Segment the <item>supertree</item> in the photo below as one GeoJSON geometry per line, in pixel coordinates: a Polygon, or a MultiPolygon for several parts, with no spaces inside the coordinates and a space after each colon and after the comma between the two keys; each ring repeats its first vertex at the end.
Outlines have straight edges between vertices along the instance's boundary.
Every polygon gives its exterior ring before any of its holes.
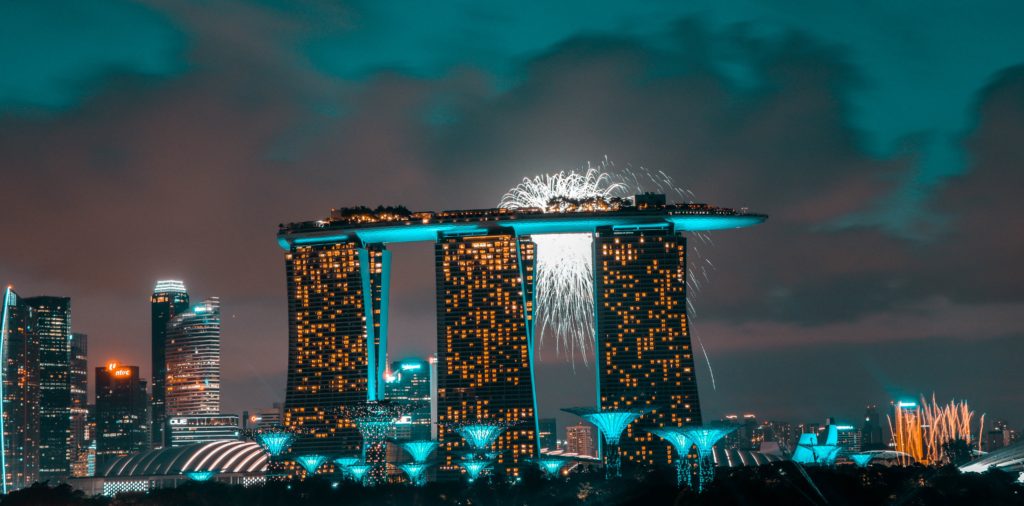
{"type": "Polygon", "coordinates": [[[421,486],[425,483],[424,472],[429,466],[426,461],[432,452],[437,448],[438,444],[436,441],[429,440],[401,441],[400,445],[412,458],[414,462],[400,464],[399,467],[406,473],[410,480],[410,483],[416,486],[421,486]]]}
{"type": "Polygon", "coordinates": [[[629,424],[650,410],[645,408],[625,409],[614,409],[602,410],[598,408],[586,407],[575,407],[562,410],[576,415],[596,426],[603,437],[605,442],[604,456],[606,473],[606,478],[621,477],[621,456],[619,445],[621,436],[629,424]]]}
{"type": "Polygon", "coordinates": [[[856,453],[848,456],[857,466],[862,468],[867,467],[870,463],[873,457],[872,453],[856,453]]]}
{"type": "Polygon", "coordinates": [[[559,477],[561,471],[569,461],[567,459],[549,456],[544,456],[533,460],[533,462],[537,464],[540,469],[550,478],[555,478],[559,477]]]}
{"type": "Polygon", "coordinates": [[[697,492],[701,492],[713,481],[715,470],[713,447],[721,438],[734,431],[737,427],[730,425],[713,425],[709,426],[682,427],[682,434],[697,447],[698,455],[698,470],[696,484],[697,492]]]}
{"type": "Polygon", "coordinates": [[[665,428],[647,429],[648,432],[670,443],[675,450],[677,455],[676,463],[677,475],[677,484],[681,487],[684,483],[691,486],[691,472],[686,469],[686,459],[693,444],[687,437],[684,427],[663,427],[665,428]]]}
{"type": "MultiPolygon", "coordinates": [[[[408,409],[406,404],[387,401],[374,401],[359,405],[347,406],[341,408],[343,415],[355,424],[362,437],[362,462],[371,466],[368,474],[370,485],[386,480],[386,451],[387,439],[394,431],[395,424],[408,409]]],[[[347,469],[352,470],[351,466],[347,469]]]]}
{"type": "Polygon", "coordinates": [[[216,471],[190,471],[182,473],[191,480],[199,482],[204,482],[209,480],[217,474],[216,471]]]}
{"type": "Polygon", "coordinates": [[[269,467],[268,478],[282,478],[286,475],[274,470],[275,464],[288,451],[299,436],[308,432],[300,428],[279,426],[267,426],[243,431],[243,437],[255,441],[268,455],[269,467]]]}
{"type": "Polygon", "coordinates": [[[519,420],[480,419],[471,421],[467,420],[445,424],[447,430],[452,430],[461,436],[466,442],[470,449],[457,464],[464,469],[470,482],[475,481],[484,470],[493,464],[495,460],[501,452],[492,451],[491,447],[501,434],[509,428],[519,424],[519,420]]]}
{"type": "Polygon", "coordinates": [[[318,468],[330,459],[326,456],[318,454],[308,454],[306,455],[301,455],[294,458],[295,462],[302,466],[305,470],[308,477],[314,476],[318,468]]]}

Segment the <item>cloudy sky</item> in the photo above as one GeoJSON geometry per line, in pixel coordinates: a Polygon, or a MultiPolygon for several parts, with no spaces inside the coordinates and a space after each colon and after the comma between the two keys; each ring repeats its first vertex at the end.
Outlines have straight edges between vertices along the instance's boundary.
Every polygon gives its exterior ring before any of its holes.
{"type": "MultiPolygon", "coordinates": [[[[239,411],[283,399],[287,341],[283,253],[274,242],[277,223],[323,217],[332,206],[403,204],[415,209],[488,208],[524,177],[610,159],[618,168],[642,167],[665,172],[705,202],[768,213],[769,223],[752,229],[717,233],[703,252],[717,267],[696,299],[695,329],[710,357],[715,384],[704,361],[699,368],[705,417],[744,412],[796,421],[860,417],[864,404],[934,392],[941,400],[966,399],[980,412],[1023,426],[1024,258],[1024,173],[1024,7],[1008,1],[759,2],[742,0],[639,2],[529,2],[153,1],[5,2],[0,5],[0,280],[24,295],[71,295],[74,330],[89,333],[92,366],[113,358],[149,369],[149,294],[156,279],[183,278],[194,298],[222,297],[225,409],[239,411]]],[[[434,348],[433,272],[430,245],[395,247],[392,356],[429,354],[434,348]]],[[[593,371],[555,356],[549,346],[538,370],[542,417],[591,400],[593,371]]]]}

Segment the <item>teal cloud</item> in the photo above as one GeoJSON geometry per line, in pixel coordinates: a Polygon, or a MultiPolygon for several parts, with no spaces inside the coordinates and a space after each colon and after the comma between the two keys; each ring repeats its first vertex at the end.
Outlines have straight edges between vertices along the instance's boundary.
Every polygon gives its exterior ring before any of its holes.
{"type": "Polygon", "coordinates": [[[160,14],[140,4],[116,0],[104,0],[99,2],[63,1],[0,2],[0,111],[11,111],[41,109],[58,110],[72,107],[99,89],[105,78],[116,73],[128,73],[150,76],[168,76],[181,72],[185,67],[183,59],[184,38],[169,21],[160,14]]]}

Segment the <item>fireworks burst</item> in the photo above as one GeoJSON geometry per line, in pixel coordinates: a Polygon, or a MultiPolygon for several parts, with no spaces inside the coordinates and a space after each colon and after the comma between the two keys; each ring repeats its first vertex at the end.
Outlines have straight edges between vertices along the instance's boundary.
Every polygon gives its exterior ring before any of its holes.
{"type": "MultiPolygon", "coordinates": [[[[532,238],[536,246],[535,289],[535,316],[541,341],[549,330],[557,336],[559,349],[574,358],[578,351],[585,364],[592,349],[593,335],[593,289],[592,234],[586,233],[538,235],[532,238]]],[[[506,209],[538,208],[548,212],[561,212],[565,209],[557,201],[579,201],[591,199],[611,199],[625,192],[625,186],[612,181],[610,175],[599,168],[590,165],[583,173],[573,171],[527,178],[503,196],[499,206],[506,209]]]]}
{"type": "MultiPolygon", "coordinates": [[[[578,352],[585,365],[593,347],[593,284],[592,233],[537,235],[532,238],[536,245],[535,296],[535,319],[539,323],[537,333],[541,345],[550,331],[557,340],[556,351],[566,353],[573,362],[578,352]]],[[[596,165],[588,164],[585,170],[572,171],[526,178],[502,197],[499,207],[510,209],[537,208],[549,213],[567,211],[567,204],[577,204],[581,201],[609,202],[647,191],[675,196],[679,202],[694,202],[694,193],[676,185],[670,176],[661,171],[653,172],[643,168],[633,169],[629,167],[619,170],[607,159],[596,165]]],[[[709,279],[715,265],[701,254],[701,246],[713,246],[709,235],[699,232],[693,232],[699,243],[691,246],[689,253],[691,258],[687,263],[687,303],[691,320],[696,314],[692,299],[709,279]]],[[[707,363],[713,387],[715,378],[707,352],[699,335],[694,334],[707,363]]]]}

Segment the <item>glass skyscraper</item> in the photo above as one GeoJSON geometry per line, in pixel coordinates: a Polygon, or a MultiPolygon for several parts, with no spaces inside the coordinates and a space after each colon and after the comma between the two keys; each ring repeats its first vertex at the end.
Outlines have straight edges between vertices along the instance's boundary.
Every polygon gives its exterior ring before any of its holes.
{"type": "Polygon", "coordinates": [[[40,457],[40,479],[58,481],[70,477],[70,455],[69,440],[71,435],[70,344],[71,300],[66,297],[40,296],[22,299],[33,309],[33,332],[37,335],[39,344],[40,434],[39,447],[40,457]]]}
{"type": "Polygon", "coordinates": [[[188,309],[189,305],[189,296],[182,281],[172,280],[163,280],[157,282],[151,297],[151,352],[152,378],[152,444],[155,449],[164,446],[165,436],[166,419],[165,396],[166,361],[165,357],[167,324],[175,315],[188,309]]]}
{"type": "Polygon", "coordinates": [[[179,313],[167,323],[165,357],[166,365],[165,388],[165,410],[168,418],[186,415],[211,415],[220,413],[220,342],[221,316],[219,299],[214,297],[197,304],[190,310],[179,313]]]}
{"type": "Polygon", "coordinates": [[[146,382],[140,378],[138,366],[123,366],[113,361],[104,366],[96,368],[96,403],[95,407],[96,427],[96,461],[98,467],[114,458],[150,449],[151,435],[148,420],[148,396],[146,390],[146,382]]]}
{"type": "Polygon", "coordinates": [[[622,462],[646,465],[669,463],[674,459],[670,446],[642,429],[654,427],[696,425],[702,424],[687,315],[686,294],[686,239],[666,225],[661,227],[629,228],[599,228],[594,239],[595,288],[598,384],[598,404],[603,409],[643,408],[653,410],[629,426],[621,439],[622,462]]]}
{"type": "Polygon", "coordinates": [[[78,333],[72,333],[70,343],[70,395],[71,399],[70,414],[69,463],[73,466],[88,450],[89,443],[88,418],[88,340],[86,334],[78,333]]]}
{"type": "Polygon", "coordinates": [[[431,377],[430,366],[426,360],[415,358],[408,358],[403,360],[391,363],[390,373],[385,375],[386,390],[385,395],[386,399],[402,403],[408,406],[408,412],[396,425],[394,437],[399,440],[422,440],[431,439],[431,377]]]}
{"type": "Polygon", "coordinates": [[[455,452],[466,449],[466,444],[458,434],[446,428],[447,424],[492,419],[518,423],[500,436],[494,445],[494,450],[501,451],[496,464],[511,474],[518,474],[518,464],[525,458],[534,457],[537,451],[535,402],[533,387],[532,358],[533,271],[535,246],[528,236],[518,237],[510,231],[473,236],[441,237],[435,246],[438,342],[438,425],[439,443],[445,459],[442,469],[452,469],[455,452]]]}
{"type": "Polygon", "coordinates": [[[0,349],[2,353],[2,401],[0,405],[0,421],[3,425],[0,431],[0,449],[3,453],[0,465],[3,478],[0,490],[4,493],[31,485],[39,479],[40,398],[39,377],[39,340],[32,328],[32,309],[9,286],[4,293],[2,312],[0,316],[0,349]]]}

